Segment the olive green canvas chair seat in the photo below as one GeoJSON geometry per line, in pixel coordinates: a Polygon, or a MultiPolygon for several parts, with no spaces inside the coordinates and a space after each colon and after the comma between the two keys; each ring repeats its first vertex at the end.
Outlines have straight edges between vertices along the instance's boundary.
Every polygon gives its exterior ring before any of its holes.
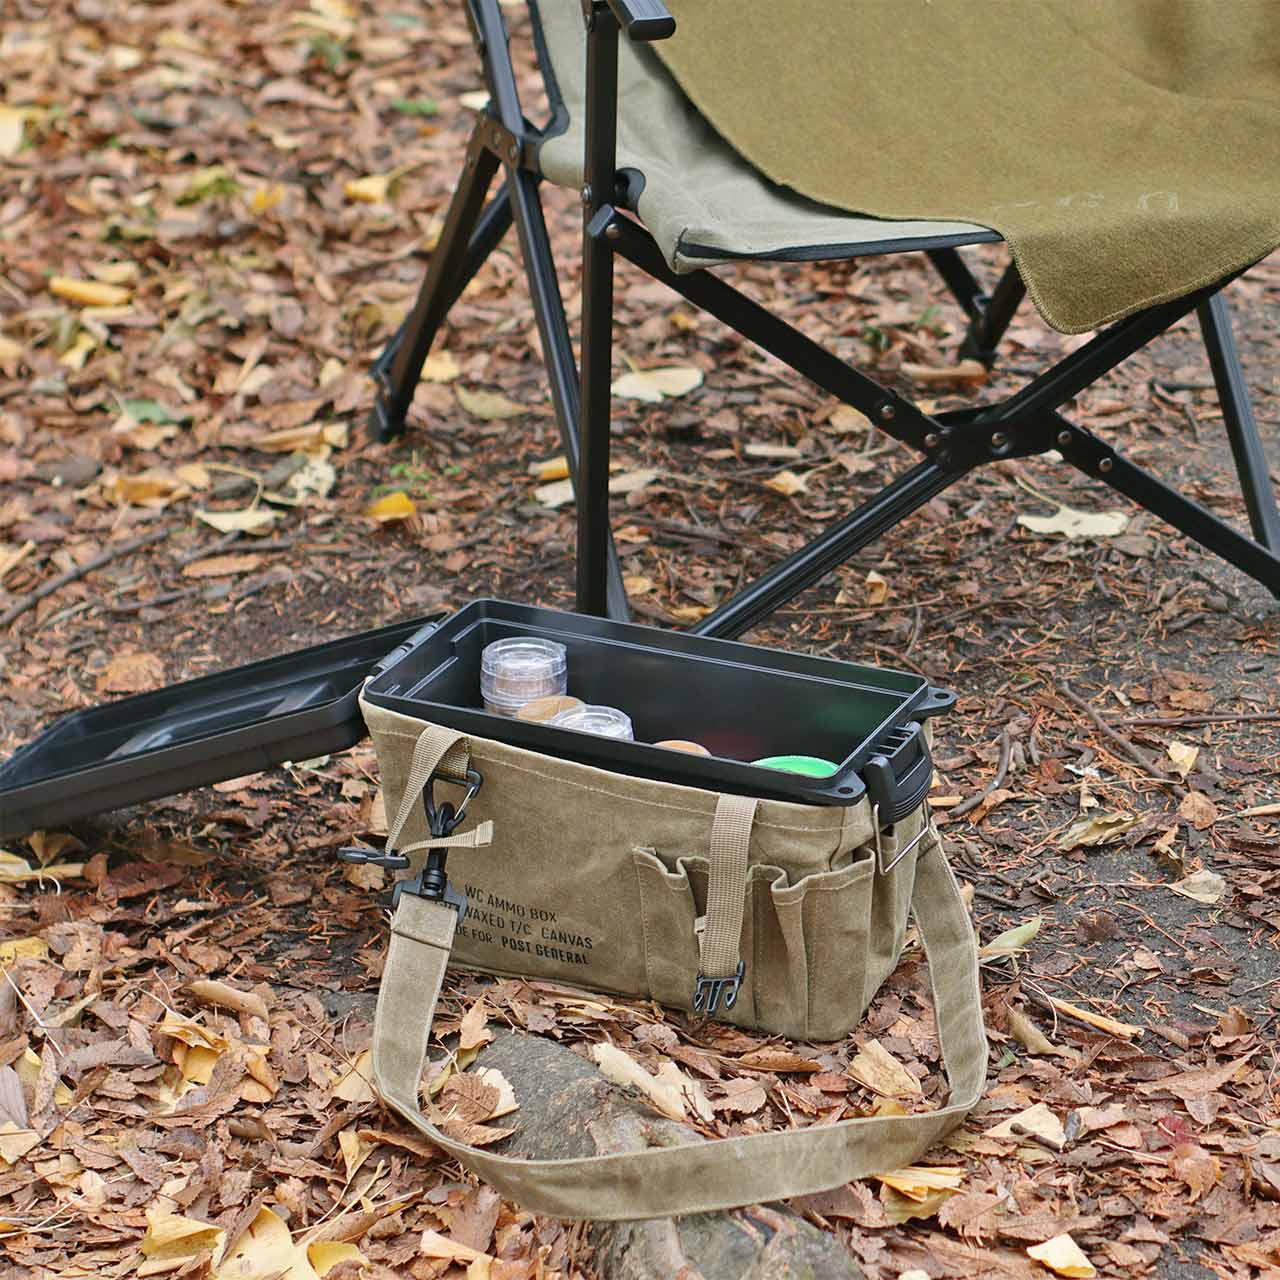
{"type": "MultiPolygon", "coordinates": [[[[619,51],[617,164],[643,176],[636,212],[674,270],[683,272],[729,260],[746,258],[792,261],[845,258],[911,250],[939,249],[1001,239],[996,231],[966,222],[893,221],[850,214],[812,201],[771,182],[730,148],[691,103],[650,48],[625,41],[619,51]]],[[[586,113],[584,21],[578,0],[539,0],[538,9],[547,53],[564,112],[563,131],[546,137],[537,152],[541,171],[552,183],[577,190],[582,187],[586,113]]]]}
{"type": "MultiPolygon", "coordinates": [[[[744,633],[969,472],[1001,459],[1049,455],[1118,491],[1280,596],[1280,516],[1222,291],[1241,270],[1152,305],[1139,304],[1008,397],[946,412],[931,411],[822,348],[732,284],[735,260],[818,261],[918,251],[926,254],[968,319],[968,331],[956,354],[991,364],[1028,287],[1015,261],[988,285],[961,248],[1002,240],[996,230],[973,222],[893,220],[836,209],[769,180],[704,119],[648,44],[676,31],[661,0],[546,0],[525,6],[552,115],[543,125],[531,123],[520,100],[505,17],[520,10],[493,0],[466,3],[491,100],[477,119],[446,221],[413,310],[372,370],[380,388],[369,425],[385,441],[402,432],[425,357],[458,295],[513,225],[517,230],[560,433],[576,489],[578,609],[626,620],[629,608],[609,524],[608,491],[615,263],[630,263],[762,347],[918,455],[920,460],[828,530],[720,605],[693,630],[728,638],[744,633]],[[1107,440],[1068,416],[1074,397],[1191,313],[1198,318],[1250,527],[1247,533],[1129,460],[1107,440]],[[575,351],[540,198],[543,181],[581,191],[583,202],[581,335],[575,351]],[[500,169],[503,183],[488,197],[500,169]]],[[[912,92],[885,57],[865,71],[881,85],[879,128],[893,130],[893,91],[912,92]]],[[[767,6],[690,8],[690,28],[767,19],[767,6]]],[[[716,64],[707,51],[720,28],[713,26],[693,51],[676,39],[668,57],[686,84],[690,66],[716,64]]],[[[837,112],[830,124],[848,155],[858,113],[837,112]]],[[[751,99],[762,114],[787,95],[765,83],[751,99]]],[[[824,122],[814,129],[814,155],[801,157],[809,168],[828,151],[824,122]]],[[[929,31],[930,5],[911,11],[915,29],[929,31]]],[[[877,154],[891,155],[892,140],[875,136],[877,154]]],[[[903,115],[920,116],[921,104],[903,99],[903,115]]],[[[948,3],[945,14],[953,32],[961,11],[948,3]]],[[[799,39],[780,23],[775,40],[799,39]]],[[[767,114],[750,120],[757,135],[767,114]]],[[[922,57],[918,40],[906,61],[922,57]]]]}

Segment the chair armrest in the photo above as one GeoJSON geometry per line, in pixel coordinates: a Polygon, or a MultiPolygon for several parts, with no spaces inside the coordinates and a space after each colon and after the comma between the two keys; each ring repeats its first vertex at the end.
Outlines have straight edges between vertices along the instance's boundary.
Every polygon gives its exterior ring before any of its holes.
{"type": "Polygon", "coordinates": [[[631,40],[649,42],[670,38],[676,30],[676,24],[662,0],[607,0],[622,29],[631,40]]]}

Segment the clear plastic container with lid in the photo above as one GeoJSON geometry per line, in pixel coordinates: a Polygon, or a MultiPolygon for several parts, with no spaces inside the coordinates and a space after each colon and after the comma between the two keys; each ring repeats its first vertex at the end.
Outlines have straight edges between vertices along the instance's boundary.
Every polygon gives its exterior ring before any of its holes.
{"type": "Polygon", "coordinates": [[[634,737],[632,722],[627,714],[615,708],[601,705],[582,705],[563,712],[552,719],[549,723],[554,726],[621,740],[632,741],[634,737]]]}
{"type": "Polygon", "coordinates": [[[567,654],[564,644],[539,638],[518,636],[495,641],[484,648],[481,659],[481,692],[486,711],[513,718],[524,705],[537,699],[566,694],[567,687],[567,654]]]}

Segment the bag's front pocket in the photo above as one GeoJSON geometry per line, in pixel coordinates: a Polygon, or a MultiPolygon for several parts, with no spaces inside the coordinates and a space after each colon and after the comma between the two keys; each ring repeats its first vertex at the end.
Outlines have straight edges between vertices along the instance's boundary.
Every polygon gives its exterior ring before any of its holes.
{"type": "Polygon", "coordinates": [[[638,884],[648,993],[655,1001],[690,1010],[699,966],[699,942],[695,923],[705,907],[710,865],[705,858],[681,858],[671,870],[651,849],[635,848],[631,853],[638,884]]]}
{"type": "Polygon", "coordinates": [[[795,1010],[805,1010],[804,1026],[786,1033],[806,1039],[827,1040],[843,1038],[859,1020],[870,996],[866,982],[875,869],[873,857],[861,849],[854,851],[854,861],[838,869],[806,876],[795,884],[777,883],[772,887],[770,907],[778,932],[787,945],[787,966],[761,964],[757,998],[762,1022],[795,1027],[795,1010]],[[792,951],[799,951],[804,964],[792,957],[792,951]],[[761,983],[771,988],[768,1000],[761,983]]]}
{"type": "MultiPolygon", "coordinates": [[[[798,909],[776,910],[777,896],[787,891],[787,875],[782,868],[759,862],[749,869],[741,936],[742,985],[732,1008],[718,1010],[716,1018],[744,1027],[756,1027],[785,1036],[802,1037],[808,1020],[808,988],[803,917],[798,909]]],[[[707,908],[708,859],[679,858],[673,870],[649,848],[630,851],[640,891],[640,913],[649,995],[662,1004],[690,1010],[700,966],[698,920],[707,908]]]]}

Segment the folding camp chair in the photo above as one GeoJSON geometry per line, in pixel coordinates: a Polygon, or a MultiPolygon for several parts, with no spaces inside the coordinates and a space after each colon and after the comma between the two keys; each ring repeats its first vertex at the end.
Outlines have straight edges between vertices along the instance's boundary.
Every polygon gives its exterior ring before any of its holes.
{"type": "Polygon", "coordinates": [[[931,414],[831,354],[706,268],[736,260],[814,261],[923,250],[969,319],[961,354],[989,363],[1026,290],[1013,264],[987,294],[957,249],[1001,238],[989,228],[964,223],[888,221],[842,213],[771,185],[734,152],[697,113],[646,43],[671,36],[675,25],[660,0],[566,0],[529,0],[536,52],[553,114],[543,129],[533,127],[522,112],[499,0],[469,0],[467,8],[491,97],[470,138],[465,166],[415,306],[373,370],[379,389],[370,427],[383,440],[401,433],[426,354],[450,307],[514,221],[518,231],[562,440],[575,483],[577,506],[577,608],[625,619],[626,598],[607,520],[614,256],[621,256],[794,368],[924,458],[871,499],[722,605],[692,629],[704,635],[740,635],[973,469],[995,460],[1058,452],[1066,462],[1120,492],[1280,595],[1280,516],[1234,342],[1222,281],[1117,321],[1004,401],[931,414]],[[1193,310],[1198,317],[1253,532],[1246,536],[1140,467],[1059,411],[1072,398],[1193,310]],[[580,190],[584,209],[581,375],[575,361],[538,194],[542,179],[580,190]],[[500,166],[506,181],[486,208],[486,193],[500,166]]]}

